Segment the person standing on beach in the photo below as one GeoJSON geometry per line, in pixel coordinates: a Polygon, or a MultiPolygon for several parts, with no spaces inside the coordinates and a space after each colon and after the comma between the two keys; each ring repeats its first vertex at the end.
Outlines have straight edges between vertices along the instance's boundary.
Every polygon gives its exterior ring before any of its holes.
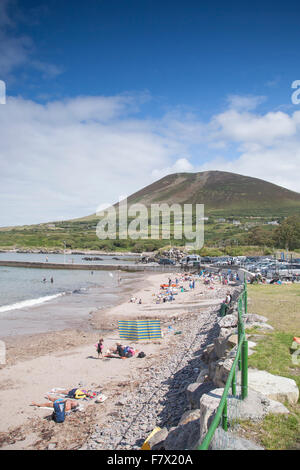
{"type": "Polygon", "coordinates": [[[103,341],[105,341],[101,338],[98,343],[97,346],[98,360],[101,354],[102,357],[103,351],[103,341]]]}

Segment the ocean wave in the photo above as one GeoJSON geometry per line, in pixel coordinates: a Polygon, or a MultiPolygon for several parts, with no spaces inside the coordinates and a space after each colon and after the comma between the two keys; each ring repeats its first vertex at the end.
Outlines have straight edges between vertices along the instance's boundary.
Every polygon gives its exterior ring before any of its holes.
{"type": "Polygon", "coordinates": [[[61,296],[65,294],[63,293],[58,293],[58,294],[40,297],[40,298],[24,300],[10,305],[1,306],[0,309],[0,313],[2,313],[13,310],[39,305],[45,302],[52,300],[61,296]]]}

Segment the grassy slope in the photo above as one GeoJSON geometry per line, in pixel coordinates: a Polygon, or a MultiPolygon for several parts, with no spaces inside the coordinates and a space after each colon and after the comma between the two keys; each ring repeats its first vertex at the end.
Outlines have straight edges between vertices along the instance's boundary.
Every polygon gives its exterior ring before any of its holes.
{"type": "MultiPolygon", "coordinates": [[[[285,216],[300,212],[300,194],[261,180],[231,173],[215,171],[198,173],[183,173],[170,175],[142,189],[128,198],[128,205],[139,202],[148,206],[153,203],[188,203],[192,204],[201,203],[205,205],[205,214],[217,217],[241,217],[258,216],[270,219],[274,217],[285,216]]],[[[65,239],[69,248],[76,249],[84,249],[101,250],[106,248],[110,251],[115,250],[131,250],[136,251],[136,245],[140,246],[142,250],[151,250],[168,244],[168,240],[162,241],[122,241],[113,243],[111,240],[101,241],[96,236],[95,229],[99,219],[94,214],[86,217],[63,222],[55,222],[56,228],[49,228],[47,224],[0,229],[0,248],[38,248],[61,249],[65,239]]],[[[240,246],[247,245],[246,232],[232,225],[212,223],[205,226],[205,246],[240,246]]],[[[269,226],[262,226],[267,232],[274,229],[269,226]]],[[[241,247],[238,254],[248,254],[241,247]]],[[[185,245],[177,241],[172,244],[185,245]]]]}
{"type": "MultiPolygon", "coordinates": [[[[300,336],[300,284],[290,284],[281,286],[273,285],[257,285],[249,286],[249,312],[256,313],[267,317],[269,324],[273,326],[274,331],[266,333],[261,337],[253,337],[257,344],[256,351],[249,359],[249,366],[267,371],[273,374],[287,377],[295,380],[300,389],[300,366],[294,365],[291,359],[290,347],[294,336],[300,336]]],[[[290,411],[289,416],[268,415],[262,423],[245,422],[242,427],[248,437],[261,443],[267,449],[273,450],[278,449],[300,449],[300,402],[294,406],[286,404],[290,411]]],[[[257,329],[257,334],[262,335],[257,329]]]]}
{"type": "Polygon", "coordinates": [[[141,202],[147,205],[160,202],[175,203],[205,204],[206,215],[243,215],[283,215],[300,210],[300,194],[259,179],[227,172],[212,171],[199,173],[179,173],[167,176],[146,187],[129,197],[128,202],[132,203],[141,202]]]}

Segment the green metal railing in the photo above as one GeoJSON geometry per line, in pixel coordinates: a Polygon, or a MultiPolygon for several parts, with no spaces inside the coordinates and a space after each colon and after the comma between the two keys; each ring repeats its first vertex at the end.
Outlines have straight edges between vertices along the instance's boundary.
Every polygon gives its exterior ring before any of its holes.
{"type": "Polygon", "coordinates": [[[238,300],[238,344],[235,358],[228,376],[220,402],[214,418],[201,444],[198,448],[198,450],[207,450],[215,432],[221,422],[223,430],[228,431],[228,415],[227,411],[228,399],[228,395],[230,387],[232,395],[236,396],[237,392],[236,371],[237,367],[241,372],[241,398],[242,400],[246,398],[248,394],[248,342],[246,339],[245,330],[242,316],[247,313],[247,285],[245,280],[244,285],[244,289],[238,300]]]}

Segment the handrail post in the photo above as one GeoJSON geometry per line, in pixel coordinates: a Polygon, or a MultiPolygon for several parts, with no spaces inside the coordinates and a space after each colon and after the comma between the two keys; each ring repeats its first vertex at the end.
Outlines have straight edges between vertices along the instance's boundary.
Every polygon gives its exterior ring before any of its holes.
{"type": "Polygon", "coordinates": [[[227,407],[227,400],[226,398],[224,405],[222,417],[222,427],[224,431],[227,431],[228,429],[228,424],[227,407]]]}
{"type": "Polygon", "coordinates": [[[233,375],[232,382],[232,395],[235,396],[236,394],[236,373],[235,370],[233,375]]]}
{"type": "MultiPolygon", "coordinates": [[[[239,298],[238,305],[238,344],[240,343],[243,332],[241,321],[241,302],[239,298]]],[[[241,357],[239,354],[238,365],[238,369],[241,370],[241,357]]]]}
{"type": "Polygon", "coordinates": [[[242,344],[242,349],[241,353],[242,359],[242,391],[241,389],[242,395],[242,399],[245,399],[248,395],[248,341],[245,339],[242,344]]]}

